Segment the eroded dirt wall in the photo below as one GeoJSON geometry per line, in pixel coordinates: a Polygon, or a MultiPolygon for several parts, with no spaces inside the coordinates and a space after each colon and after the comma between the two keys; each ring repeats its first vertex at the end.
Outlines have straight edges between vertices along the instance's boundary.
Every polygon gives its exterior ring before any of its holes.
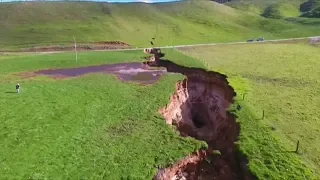
{"type": "Polygon", "coordinates": [[[171,166],[163,169],[160,169],[154,179],[159,180],[166,180],[185,179],[189,180],[208,179],[219,179],[223,180],[234,179],[255,179],[246,172],[246,164],[239,158],[236,145],[234,143],[239,136],[240,128],[233,115],[227,112],[227,108],[232,104],[235,94],[234,90],[228,83],[226,76],[218,73],[197,68],[189,68],[178,65],[166,60],[161,60],[160,66],[166,67],[168,72],[180,73],[185,75],[185,79],[176,83],[176,91],[170,98],[169,104],[159,110],[168,124],[177,129],[182,136],[189,136],[201,140],[206,141],[208,145],[208,149],[197,151],[177,162],[171,166]]]}

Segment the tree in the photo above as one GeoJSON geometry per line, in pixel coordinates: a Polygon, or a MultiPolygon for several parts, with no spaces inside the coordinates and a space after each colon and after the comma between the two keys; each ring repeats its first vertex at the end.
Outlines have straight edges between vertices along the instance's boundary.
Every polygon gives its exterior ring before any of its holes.
{"type": "Polygon", "coordinates": [[[305,17],[316,18],[320,18],[320,7],[318,7],[314,9],[311,11],[307,12],[301,16],[305,17]]]}
{"type": "Polygon", "coordinates": [[[270,18],[278,19],[282,18],[282,16],[278,7],[278,5],[274,4],[275,5],[271,5],[266,8],[262,14],[263,17],[270,18]]]}
{"type": "Polygon", "coordinates": [[[308,1],[300,5],[300,11],[303,12],[309,12],[318,7],[319,5],[320,7],[320,0],[308,0],[308,1]]]}

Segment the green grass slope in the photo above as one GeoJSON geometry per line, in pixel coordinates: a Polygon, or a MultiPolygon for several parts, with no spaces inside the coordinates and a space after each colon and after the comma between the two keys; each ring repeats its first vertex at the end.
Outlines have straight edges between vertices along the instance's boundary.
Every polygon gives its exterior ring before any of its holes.
{"type": "Polygon", "coordinates": [[[258,14],[262,14],[266,13],[266,9],[271,9],[275,12],[276,12],[282,17],[295,17],[300,15],[300,11],[299,9],[301,4],[305,2],[305,0],[272,0],[268,1],[262,0],[236,0],[228,3],[226,4],[237,9],[244,10],[242,11],[247,11],[258,14]]]}
{"type": "MultiPolygon", "coordinates": [[[[142,52],[102,52],[80,53],[78,64],[74,60],[74,54],[70,53],[49,55],[32,55],[0,56],[0,148],[0,169],[1,179],[152,179],[158,167],[165,166],[183,157],[200,148],[203,144],[190,138],[182,138],[157,115],[157,111],[168,102],[168,98],[174,90],[176,81],[181,79],[182,75],[168,75],[164,77],[156,84],[149,86],[141,86],[134,83],[123,83],[110,75],[98,74],[93,74],[65,80],[54,80],[42,77],[30,79],[14,76],[13,73],[22,72],[28,72],[41,69],[74,67],[122,62],[138,61],[142,52]],[[4,92],[14,92],[14,85],[19,82],[21,86],[21,94],[4,92]]],[[[184,61],[191,66],[200,64],[185,56],[178,53],[171,52],[169,57],[179,63],[184,61]]]]}
{"type": "Polygon", "coordinates": [[[156,45],[186,44],[197,43],[236,41],[244,41],[248,38],[262,36],[266,38],[283,38],[307,36],[312,36],[319,33],[319,26],[306,26],[303,24],[263,18],[258,15],[238,10],[207,0],[201,1],[187,1],[174,3],[156,4],[145,4],[141,3],[127,4],[117,4],[78,2],[37,2],[0,4],[0,49],[5,49],[45,45],[53,45],[69,43],[73,41],[72,36],[76,38],[78,42],[88,42],[97,41],[118,40],[126,42],[134,46],[150,46],[149,42],[152,37],[156,37],[156,45]]]}
{"type": "Polygon", "coordinates": [[[184,53],[203,60],[209,68],[226,74],[239,95],[238,101],[243,107],[243,111],[238,114],[241,125],[240,149],[248,156],[250,168],[260,179],[318,179],[320,167],[320,143],[319,139],[320,115],[318,108],[320,101],[320,76],[319,69],[320,63],[317,57],[320,55],[320,50],[318,47],[309,45],[305,43],[289,43],[232,45],[192,48],[181,49],[184,53]],[[298,139],[300,142],[299,154],[294,153],[298,139]],[[246,97],[244,101],[242,99],[242,93],[246,93],[246,97]],[[265,118],[262,120],[262,111],[265,110],[265,118]]]}

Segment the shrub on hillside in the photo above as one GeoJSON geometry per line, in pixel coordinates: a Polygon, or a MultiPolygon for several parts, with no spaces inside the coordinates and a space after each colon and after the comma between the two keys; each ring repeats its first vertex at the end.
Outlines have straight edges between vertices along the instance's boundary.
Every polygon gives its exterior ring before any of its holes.
{"type": "Polygon", "coordinates": [[[224,4],[223,3],[231,2],[233,0],[212,0],[214,1],[218,3],[224,4]]]}
{"type": "Polygon", "coordinates": [[[279,6],[277,4],[273,4],[273,5],[268,6],[264,11],[262,14],[263,17],[270,18],[278,19],[282,18],[281,11],[280,13],[279,6]]]}
{"type": "Polygon", "coordinates": [[[300,11],[303,12],[309,12],[313,10],[319,6],[320,6],[320,0],[309,0],[304,3],[300,5],[300,11]]]}
{"type": "Polygon", "coordinates": [[[302,16],[305,17],[316,18],[320,18],[320,7],[318,7],[309,12],[303,14],[302,16]]]}

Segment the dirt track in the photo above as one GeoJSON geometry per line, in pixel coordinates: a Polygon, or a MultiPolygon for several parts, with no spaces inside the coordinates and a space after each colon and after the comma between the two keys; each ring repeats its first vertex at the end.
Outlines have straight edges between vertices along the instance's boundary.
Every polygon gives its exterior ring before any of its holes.
{"type": "Polygon", "coordinates": [[[245,159],[240,156],[236,146],[234,143],[239,136],[240,128],[233,115],[226,111],[233,101],[233,97],[236,95],[232,87],[229,86],[225,76],[216,72],[209,72],[203,69],[183,67],[166,60],[162,60],[160,66],[166,68],[168,72],[180,73],[185,75],[185,79],[176,83],[176,91],[170,98],[170,103],[159,111],[165,119],[167,124],[171,125],[177,129],[182,136],[189,136],[207,142],[209,148],[200,150],[192,154],[177,162],[173,165],[164,169],[160,169],[153,180],[174,180],[178,179],[195,180],[201,179],[204,180],[228,180],[243,179],[247,180],[256,179],[247,171],[245,159]],[[212,150],[219,150],[222,155],[215,155],[212,150]]]}

